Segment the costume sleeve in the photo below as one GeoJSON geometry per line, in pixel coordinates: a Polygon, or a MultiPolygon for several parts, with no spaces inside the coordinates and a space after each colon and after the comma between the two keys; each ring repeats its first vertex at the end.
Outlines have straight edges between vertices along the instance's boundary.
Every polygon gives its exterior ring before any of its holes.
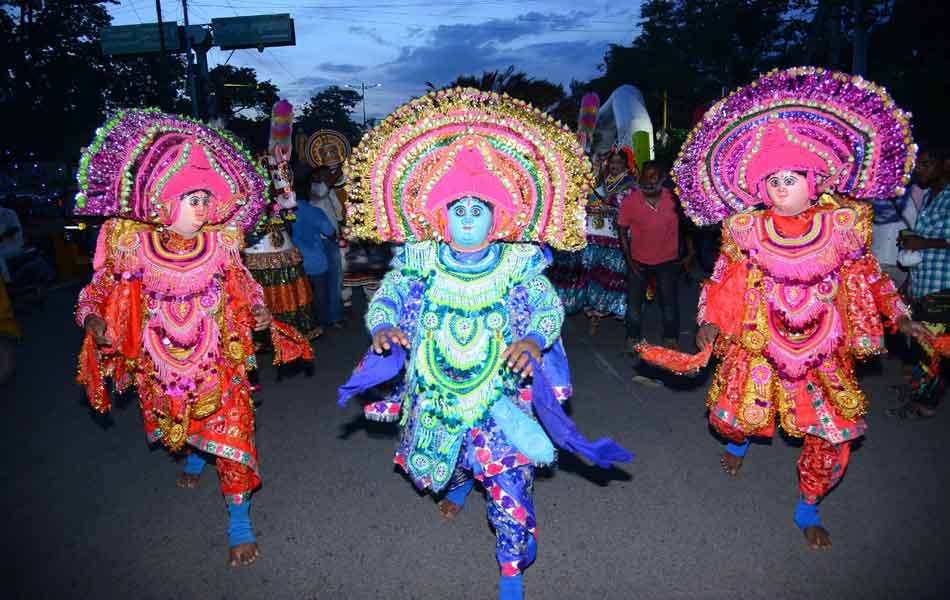
{"type": "Polygon", "coordinates": [[[535,337],[542,349],[549,348],[559,337],[564,318],[564,309],[560,299],[547,277],[543,275],[537,275],[524,285],[528,298],[529,322],[526,337],[535,337]]]}
{"type": "Polygon", "coordinates": [[[253,277],[240,260],[237,257],[231,267],[231,276],[243,292],[242,296],[246,301],[249,307],[265,305],[263,290],[261,286],[253,277]]]}
{"type": "Polygon", "coordinates": [[[402,314],[405,301],[408,295],[409,278],[404,275],[400,269],[393,269],[385,275],[378,290],[373,296],[366,314],[365,322],[371,336],[384,327],[398,327],[402,314]]]}
{"type": "Polygon", "coordinates": [[[242,303],[251,308],[257,306],[266,306],[262,287],[253,277],[242,261],[241,255],[244,245],[244,237],[239,235],[237,247],[231,250],[229,254],[230,258],[227,276],[228,284],[227,289],[229,294],[234,296],[227,301],[242,303]]]}
{"type": "Polygon", "coordinates": [[[95,271],[91,281],[80,291],[75,311],[76,324],[83,327],[86,318],[90,315],[95,315],[104,319],[104,305],[116,287],[117,281],[110,269],[102,268],[95,271]]]}
{"type": "Polygon", "coordinates": [[[849,275],[857,274],[866,282],[872,298],[877,309],[885,318],[885,324],[892,332],[896,331],[898,320],[911,317],[910,309],[900,296],[892,279],[881,271],[879,263],[873,255],[867,254],[865,256],[851,264],[847,269],[842,278],[844,282],[853,281],[849,275]]]}
{"type": "Polygon", "coordinates": [[[117,281],[114,272],[114,263],[111,257],[110,247],[112,243],[111,238],[114,232],[114,220],[109,220],[104,223],[99,232],[93,262],[94,271],[91,281],[80,291],[75,311],[76,323],[82,327],[86,318],[91,314],[104,319],[104,305],[116,287],[117,281]]]}
{"type": "Polygon", "coordinates": [[[708,323],[718,326],[722,334],[734,336],[738,335],[740,326],[743,320],[743,302],[748,276],[748,270],[744,262],[736,254],[736,250],[727,230],[724,226],[723,233],[723,243],[712,276],[703,286],[701,290],[697,315],[697,323],[701,326],[708,323]]]}

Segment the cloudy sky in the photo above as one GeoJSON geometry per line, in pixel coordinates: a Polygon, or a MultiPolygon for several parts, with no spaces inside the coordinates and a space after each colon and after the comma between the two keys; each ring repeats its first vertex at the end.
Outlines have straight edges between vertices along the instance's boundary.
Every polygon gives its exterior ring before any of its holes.
{"type": "MultiPolygon", "coordinates": [[[[261,79],[271,79],[280,89],[282,95],[298,105],[330,84],[382,84],[366,93],[368,116],[382,116],[407,99],[424,92],[426,80],[441,86],[461,74],[479,74],[486,70],[503,69],[511,64],[531,75],[567,85],[573,79],[585,80],[597,75],[606,47],[611,43],[628,44],[635,38],[640,0],[433,0],[188,0],[190,23],[209,23],[211,18],[290,12],[295,21],[297,46],[230,52],[214,50],[208,55],[211,66],[225,62],[255,68],[261,79]]],[[[115,25],[157,21],[153,0],[125,0],[111,9],[115,25]]],[[[162,1],[163,19],[183,22],[180,1],[162,1]]]]}

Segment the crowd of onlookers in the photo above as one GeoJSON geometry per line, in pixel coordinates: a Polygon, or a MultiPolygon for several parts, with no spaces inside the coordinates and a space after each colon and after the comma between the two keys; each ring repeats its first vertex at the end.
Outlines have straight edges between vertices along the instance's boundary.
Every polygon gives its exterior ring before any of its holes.
{"type": "MultiPolygon", "coordinates": [[[[912,307],[916,319],[924,322],[934,335],[944,335],[950,320],[950,147],[945,143],[924,144],[919,154],[912,183],[902,197],[874,201],[874,239],[872,251],[881,265],[882,270],[892,278],[912,307]]],[[[930,348],[923,348],[915,344],[907,351],[894,353],[908,358],[907,383],[900,388],[900,403],[888,413],[901,418],[924,418],[933,417],[945,391],[947,377],[941,376],[939,355],[930,348]]]]}

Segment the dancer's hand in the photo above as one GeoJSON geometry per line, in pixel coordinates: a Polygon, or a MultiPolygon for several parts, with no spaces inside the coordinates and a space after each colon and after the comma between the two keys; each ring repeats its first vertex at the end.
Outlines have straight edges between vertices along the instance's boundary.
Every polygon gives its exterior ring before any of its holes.
{"type": "Polygon", "coordinates": [[[918,321],[911,320],[910,318],[904,317],[898,321],[897,326],[899,331],[906,336],[914,338],[923,344],[931,345],[934,339],[933,335],[924,324],[918,321]]]}
{"type": "Polygon", "coordinates": [[[706,323],[701,326],[696,336],[696,344],[699,350],[703,351],[710,345],[714,344],[720,332],[720,328],[716,325],[711,323],[706,323]]]}
{"type": "Polygon", "coordinates": [[[501,357],[503,361],[507,359],[507,366],[523,379],[532,375],[533,371],[529,358],[534,358],[535,362],[540,362],[541,358],[541,349],[538,343],[534,338],[528,337],[514,342],[505,350],[501,357]]]}
{"type": "Polygon", "coordinates": [[[262,331],[269,328],[273,319],[269,310],[263,305],[258,305],[251,308],[251,312],[255,319],[254,331],[262,331]]]}
{"type": "Polygon", "coordinates": [[[108,334],[106,322],[101,317],[91,314],[84,319],[84,330],[91,333],[94,341],[99,346],[112,346],[112,340],[108,334]]]}
{"type": "Polygon", "coordinates": [[[400,345],[408,349],[410,344],[408,337],[401,329],[394,327],[384,327],[375,333],[372,340],[372,348],[375,353],[382,354],[391,350],[393,345],[400,345]]]}

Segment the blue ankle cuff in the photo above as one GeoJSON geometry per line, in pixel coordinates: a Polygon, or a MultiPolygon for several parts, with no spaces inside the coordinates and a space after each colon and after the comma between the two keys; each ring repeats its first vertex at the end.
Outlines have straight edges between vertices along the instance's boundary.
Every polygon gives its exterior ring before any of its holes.
{"type": "Polygon", "coordinates": [[[184,473],[191,475],[200,475],[207,462],[198,450],[194,450],[188,454],[185,462],[184,473]]]}
{"type": "Polygon", "coordinates": [[[445,498],[456,505],[463,506],[465,505],[466,498],[471,491],[474,485],[474,479],[470,479],[458,487],[453,489],[446,493],[445,498]]]}
{"type": "Polygon", "coordinates": [[[501,576],[499,580],[499,600],[523,600],[523,585],[522,574],[512,576],[501,576]]]}
{"type": "Polygon", "coordinates": [[[249,514],[251,502],[249,500],[238,504],[228,504],[228,508],[230,515],[230,522],[228,530],[229,543],[229,547],[233,547],[241,544],[253,543],[257,541],[252,532],[251,520],[249,514]]]}
{"type": "Polygon", "coordinates": [[[740,444],[736,444],[731,442],[727,443],[726,447],[726,451],[735,456],[740,458],[744,457],[748,449],[751,441],[747,438],[744,443],[740,444]]]}
{"type": "Polygon", "coordinates": [[[809,527],[821,525],[821,520],[818,511],[818,504],[810,504],[799,498],[795,511],[793,519],[797,526],[801,529],[805,529],[809,527]]]}

